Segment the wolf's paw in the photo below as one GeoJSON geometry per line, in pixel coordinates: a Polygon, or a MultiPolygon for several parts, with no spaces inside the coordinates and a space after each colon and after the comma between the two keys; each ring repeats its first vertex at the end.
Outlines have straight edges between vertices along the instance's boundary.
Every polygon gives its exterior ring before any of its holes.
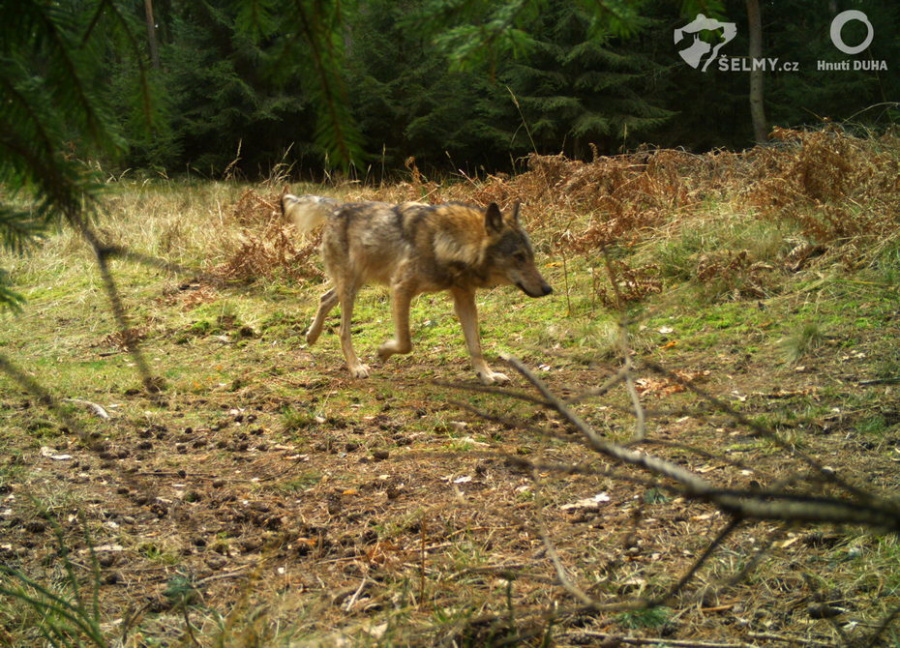
{"type": "Polygon", "coordinates": [[[392,339],[381,345],[377,353],[379,359],[383,362],[387,360],[394,354],[408,354],[412,349],[412,345],[407,342],[406,344],[400,342],[396,340],[392,339]]]}
{"type": "Polygon", "coordinates": [[[369,377],[370,370],[368,366],[363,364],[360,364],[354,367],[349,367],[349,371],[354,378],[365,378],[369,377]]]}
{"type": "Polygon", "coordinates": [[[491,370],[478,372],[478,376],[482,383],[486,385],[501,384],[510,383],[510,378],[506,375],[499,372],[495,372],[491,370]]]}

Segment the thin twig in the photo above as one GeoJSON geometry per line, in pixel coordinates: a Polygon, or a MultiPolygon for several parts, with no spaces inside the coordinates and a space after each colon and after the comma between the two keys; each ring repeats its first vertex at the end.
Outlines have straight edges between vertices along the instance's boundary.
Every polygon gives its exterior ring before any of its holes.
{"type": "MultiPolygon", "coordinates": [[[[634,382],[634,366],[631,356],[631,350],[629,342],[629,332],[627,326],[620,321],[619,326],[620,350],[623,357],[623,368],[619,371],[624,371],[626,389],[631,400],[635,418],[635,426],[634,441],[642,441],[646,436],[645,413],[634,382]]],[[[610,274],[610,279],[613,283],[619,300],[622,300],[617,290],[608,257],[606,257],[607,267],[610,274]]]]}
{"type": "Polygon", "coordinates": [[[887,614],[881,622],[875,629],[866,646],[866,648],[873,648],[878,645],[882,635],[887,629],[900,615],[900,605],[894,607],[892,611],[887,614]]]}
{"type": "Polygon", "coordinates": [[[721,592],[732,587],[736,586],[742,582],[767,554],[776,541],[782,538],[786,533],[788,525],[781,525],[768,535],[765,541],[757,549],[740,571],[733,575],[722,587],[718,588],[717,592],[721,592]]]}
{"type": "Polygon", "coordinates": [[[181,606],[187,632],[192,644],[198,648],[202,648],[194,633],[194,630],[189,618],[188,605],[183,603],[181,606]]]}
{"type": "Polygon", "coordinates": [[[872,502],[876,499],[874,495],[850,484],[839,477],[832,470],[827,470],[817,461],[784,441],[770,428],[749,418],[733,408],[726,402],[710,394],[696,386],[692,381],[686,379],[651,361],[644,361],[645,366],[688,389],[734,419],[739,423],[748,427],[761,436],[771,441],[784,450],[795,456],[819,473],[828,481],[836,485],[862,501],[872,502]]]}
{"type": "Polygon", "coordinates": [[[566,400],[571,405],[576,404],[588,399],[604,395],[627,377],[632,370],[632,368],[624,364],[620,369],[609,378],[605,383],[598,387],[584,392],[566,400]]]}
{"type": "Polygon", "coordinates": [[[704,564],[730,535],[736,530],[741,523],[740,519],[735,517],[731,519],[719,534],[706,547],[704,551],[675,585],[674,585],[663,595],[659,599],[652,602],[651,606],[658,606],[663,604],[675,596],[689,583],[704,564]]]}
{"type": "MultiPolygon", "coordinates": [[[[548,556],[553,564],[555,570],[560,584],[563,588],[584,605],[592,608],[596,606],[597,602],[587,594],[570,579],[566,570],[550,537],[541,512],[541,506],[537,506],[537,514],[538,530],[548,556]]],[[[536,470],[532,474],[532,479],[535,484],[536,488],[540,489],[540,480],[536,470]]]]}
{"type": "Polygon", "coordinates": [[[738,470],[747,471],[757,475],[767,483],[774,478],[765,472],[758,466],[752,465],[744,461],[733,459],[727,456],[722,456],[708,450],[680,442],[651,438],[642,441],[640,445],[647,446],[656,446],[676,450],[694,455],[705,460],[718,462],[724,466],[729,466],[738,470]]]}
{"type": "Polygon", "coordinates": [[[626,352],[625,359],[625,364],[624,368],[627,372],[625,378],[627,390],[632,402],[636,419],[634,441],[640,441],[644,439],[646,435],[645,413],[636,388],[633,377],[633,364],[629,355],[626,352]]]}
{"type": "Polygon", "coordinates": [[[368,578],[364,576],[358,587],[355,591],[344,603],[342,607],[345,611],[349,612],[356,603],[359,597],[365,588],[368,583],[368,578]]]}

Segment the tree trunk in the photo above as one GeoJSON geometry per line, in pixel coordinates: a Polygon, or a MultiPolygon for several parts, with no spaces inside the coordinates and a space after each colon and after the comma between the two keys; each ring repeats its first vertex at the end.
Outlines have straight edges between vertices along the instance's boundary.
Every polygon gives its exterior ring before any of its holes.
{"type": "Polygon", "coordinates": [[[145,0],[145,9],[151,65],[154,69],[158,69],[160,65],[156,34],[156,28],[153,9],[152,0],[145,0]]]}
{"type": "Polygon", "coordinates": [[[763,69],[753,63],[762,59],[762,24],[759,0],[746,0],[749,28],[749,57],[751,61],[750,82],[750,109],[755,141],[760,144],[767,141],[768,130],[764,108],[763,69]]]}

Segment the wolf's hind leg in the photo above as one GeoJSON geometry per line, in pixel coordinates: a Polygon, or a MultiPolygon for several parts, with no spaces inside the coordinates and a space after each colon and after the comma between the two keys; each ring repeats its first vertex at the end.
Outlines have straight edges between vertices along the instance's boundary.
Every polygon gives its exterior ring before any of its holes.
{"type": "Polygon", "coordinates": [[[365,378],[369,376],[369,367],[360,362],[352,344],[351,333],[353,308],[358,288],[355,284],[341,286],[338,290],[338,299],[340,303],[341,311],[340,339],[348,370],[355,378],[365,378]]]}
{"type": "Polygon", "coordinates": [[[328,315],[338,303],[338,296],[334,287],[322,295],[318,309],[313,321],[305,334],[307,344],[311,346],[317,341],[322,331],[325,320],[328,315]]]}
{"type": "Polygon", "coordinates": [[[464,336],[474,370],[484,385],[509,382],[509,378],[505,374],[493,371],[488,365],[483,357],[479,333],[474,291],[454,288],[451,292],[453,296],[455,311],[463,329],[464,336]]]}
{"type": "Polygon", "coordinates": [[[392,305],[392,316],[395,327],[395,338],[387,341],[380,346],[378,353],[380,360],[385,361],[393,355],[409,353],[412,349],[409,325],[410,304],[415,293],[411,286],[398,283],[393,286],[391,291],[392,305]]]}

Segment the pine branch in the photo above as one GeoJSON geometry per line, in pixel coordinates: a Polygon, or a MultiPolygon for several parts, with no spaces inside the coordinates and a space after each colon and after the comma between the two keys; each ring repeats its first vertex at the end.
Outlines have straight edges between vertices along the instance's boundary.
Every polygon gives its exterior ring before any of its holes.
{"type": "Polygon", "coordinates": [[[319,114],[315,134],[316,142],[325,149],[344,170],[362,165],[362,138],[350,112],[346,89],[343,81],[341,65],[342,56],[336,42],[339,37],[335,32],[340,25],[340,2],[336,0],[333,4],[319,0],[293,0],[297,13],[304,39],[313,57],[313,77],[316,89],[317,107],[319,114]]]}

